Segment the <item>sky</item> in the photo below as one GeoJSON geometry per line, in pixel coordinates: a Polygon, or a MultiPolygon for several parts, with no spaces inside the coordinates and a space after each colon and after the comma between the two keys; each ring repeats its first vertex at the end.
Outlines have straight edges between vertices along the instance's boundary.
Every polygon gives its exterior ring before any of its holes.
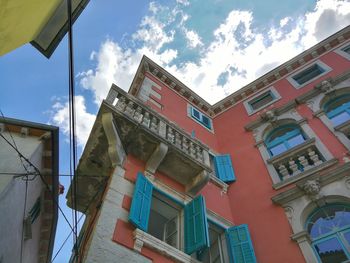
{"type": "MultiPolygon", "coordinates": [[[[341,0],[264,0],[165,0],[153,1],[91,0],[74,25],[74,61],[76,96],[77,136],[80,154],[85,144],[99,107],[113,82],[127,92],[143,54],[147,56],[171,73],[208,102],[213,104],[344,27],[350,24],[350,2],[341,0]]],[[[69,174],[68,111],[68,55],[67,38],[64,39],[49,60],[28,44],[0,57],[0,108],[6,117],[14,118],[60,126],[60,174],[69,174]]],[[[60,215],[54,254],[54,256],[69,233],[69,228],[60,215]]],[[[72,242],[70,238],[53,262],[67,262],[71,252],[72,242]]],[[[69,217],[72,213],[65,205],[65,196],[61,195],[59,204],[69,217]]],[[[60,181],[68,191],[69,177],[61,177],[60,181]]]]}

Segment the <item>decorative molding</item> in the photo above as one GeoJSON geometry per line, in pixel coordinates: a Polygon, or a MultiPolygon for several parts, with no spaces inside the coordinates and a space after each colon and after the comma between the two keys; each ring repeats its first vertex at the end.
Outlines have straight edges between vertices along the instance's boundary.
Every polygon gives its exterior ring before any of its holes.
{"type": "Polygon", "coordinates": [[[147,161],[145,169],[151,173],[155,173],[155,172],[162,161],[167,153],[168,149],[168,146],[162,142],[159,143],[159,144],[147,161]]]}
{"type": "Polygon", "coordinates": [[[123,147],[116,128],[114,125],[113,118],[113,113],[109,112],[107,113],[102,114],[101,120],[103,128],[105,132],[108,142],[108,151],[109,157],[113,166],[115,167],[117,165],[122,165],[126,155],[125,151],[123,147]]]}
{"type": "Polygon", "coordinates": [[[227,192],[229,185],[222,181],[218,178],[212,173],[210,175],[210,181],[217,186],[221,188],[221,194],[227,194],[227,192]]]}
{"type": "Polygon", "coordinates": [[[304,195],[305,193],[303,189],[303,186],[307,180],[311,180],[319,178],[320,187],[324,187],[324,186],[333,182],[349,176],[350,168],[350,163],[345,163],[347,164],[340,165],[331,170],[327,170],[323,169],[318,173],[310,176],[304,180],[302,180],[292,187],[272,197],[271,199],[273,203],[283,206],[289,202],[304,195]]]}
{"type": "Polygon", "coordinates": [[[140,253],[143,246],[145,246],[160,253],[161,254],[178,262],[187,263],[199,263],[199,262],[190,256],[176,248],[166,243],[139,229],[137,229],[133,232],[134,240],[134,250],[140,253]]]}

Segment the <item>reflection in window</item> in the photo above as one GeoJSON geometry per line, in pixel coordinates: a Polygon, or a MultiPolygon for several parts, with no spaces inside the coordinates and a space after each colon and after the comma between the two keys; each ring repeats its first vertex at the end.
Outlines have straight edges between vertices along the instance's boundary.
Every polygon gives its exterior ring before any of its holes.
{"type": "Polygon", "coordinates": [[[312,214],[307,223],[307,229],[312,241],[313,247],[320,262],[325,263],[338,263],[347,262],[350,258],[350,207],[339,204],[334,204],[322,207],[312,214]]]}
{"type": "Polygon", "coordinates": [[[266,137],[265,142],[271,156],[274,156],[284,152],[291,148],[292,148],[304,142],[305,138],[301,131],[299,127],[295,125],[286,125],[275,129],[266,137]]]}
{"type": "Polygon", "coordinates": [[[329,102],[325,104],[324,109],[326,113],[328,118],[332,121],[333,125],[336,126],[346,122],[350,120],[350,95],[343,95],[345,96],[338,97],[329,101],[329,102]]]}

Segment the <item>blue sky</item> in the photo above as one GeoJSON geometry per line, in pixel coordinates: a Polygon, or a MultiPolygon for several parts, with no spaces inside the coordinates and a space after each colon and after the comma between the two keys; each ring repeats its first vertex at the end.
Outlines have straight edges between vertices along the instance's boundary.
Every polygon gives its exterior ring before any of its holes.
{"type": "MultiPolygon", "coordinates": [[[[100,103],[107,93],[113,82],[127,91],[141,58],[145,54],[173,74],[210,103],[214,103],[342,28],[350,24],[350,5],[349,1],[323,0],[287,0],[281,1],[269,0],[265,1],[253,0],[178,0],[168,1],[164,0],[151,2],[144,0],[134,1],[117,1],[113,0],[97,1],[92,0],[74,25],[75,71],[78,140],[80,152],[85,143],[100,103]]],[[[60,127],[60,173],[68,175],[69,167],[67,135],[68,129],[68,113],[67,109],[68,79],[67,42],[66,37],[49,60],[43,56],[28,44],[0,58],[0,73],[1,85],[0,108],[7,117],[52,124],[60,127]]],[[[55,249],[57,250],[69,232],[67,225],[60,219],[55,249]]],[[[54,262],[67,262],[72,247],[69,241],[54,262]]],[[[69,183],[66,176],[60,180],[68,190],[69,183]]],[[[61,207],[65,207],[65,196],[60,196],[61,207]]],[[[64,208],[69,216],[69,208],[64,208]]]]}

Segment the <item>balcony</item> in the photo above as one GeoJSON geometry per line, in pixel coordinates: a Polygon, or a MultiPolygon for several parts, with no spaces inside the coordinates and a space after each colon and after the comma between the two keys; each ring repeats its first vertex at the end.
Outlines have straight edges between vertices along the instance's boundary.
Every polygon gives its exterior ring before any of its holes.
{"type": "Polygon", "coordinates": [[[266,161],[268,164],[273,166],[274,169],[280,177],[281,182],[273,185],[275,189],[279,189],[287,184],[295,181],[317,172],[335,163],[336,161],[335,159],[325,160],[321,154],[316,146],[316,141],[314,137],[297,146],[285,152],[275,156],[266,161]]]}
{"type": "MultiPolygon", "coordinates": [[[[102,104],[78,167],[79,188],[84,190],[78,192],[78,199],[83,200],[82,208],[88,202],[89,198],[102,182],[103,177],[108,177],[111,173],[116,164],[121,165],[125,155],[132,155],[146,163],[145,170],[150,175],[154,174],[156,170],[160,171],[185,186],[186,193],[194,195],[209,181],[209,175],[212,171],[209,158],[208,148],[176,125],[168,120],[136,98],[114,85],[113,85],[106,99],[102,104]]],[[[68,203],[71,203],[68,192],[68,203]]]]}

